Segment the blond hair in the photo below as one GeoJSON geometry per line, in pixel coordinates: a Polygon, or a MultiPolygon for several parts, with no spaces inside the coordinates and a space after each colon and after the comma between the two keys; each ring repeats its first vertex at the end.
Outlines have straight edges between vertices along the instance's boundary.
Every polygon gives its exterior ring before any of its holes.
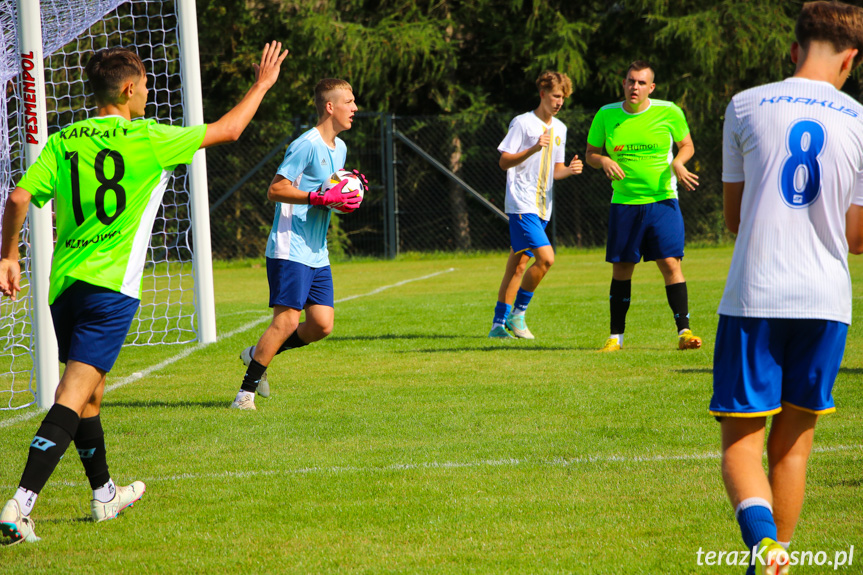
{"type": "Polygon", "coordinates": [[[314,99],[318,117],[323,117],[326,111],[326,104],[333,101],[333,93],[337,90],[344,90],[352,92],[352,87],[347,81],[333,78],[326,78],[319,81],[315,88],[315,97],[314,99]]]}
{"type": "Polygon", "coordinates": [[[545,71],[540,74],[536,81],[537,88],[542,92],[549,92],[555,89],[559,88],[563,90],[563,95],[565,98],[570,96],[572,92],[572,83],[569,77],[565,74],[553,71],[545,71]]]}

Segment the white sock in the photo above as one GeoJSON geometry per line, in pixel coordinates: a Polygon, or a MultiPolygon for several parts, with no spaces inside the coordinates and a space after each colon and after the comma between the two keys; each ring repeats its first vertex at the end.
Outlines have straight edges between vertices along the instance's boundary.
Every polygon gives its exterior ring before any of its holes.
{"type": "Polygon", "coordinates": [[[103,503],[108,503],[114,498],[116,491],[116,486],[111,478],[107,483],[93,490],[93,499],[103,503]]]}
{"type": "Polygon", "coordinates": [[[35,504],[38,494],[34,492],[25,489],[19,486],[13,498],[13,499],[17,501],[23,515],[30,515],[31,512],[35,504]]]}
{"type": "Polygon", "coordinates": [[[788,542],[777,542],[782,546],[783,546],[787,551],[790,545],[790,541],[788,542]]]}
{"type": "Polygon", "coordinates": [[[243,399],[246,395],[250,396],[254,398],[255,393],[250,392],[243,390],[239,390],[236,397],[235,396],[235,401],[239,401],[243,399]]]}
{"type": "Polygon", "coordinates": [[[511,315],[524,315],[526,310],[519,310],[521,309],[514,308],[511,313],[511,315]]]}
{"type": "Polygon", "coordinates": [[[745,509],[756,506],[762,506],[768,508],[772,514],[773,510],[772,507],[768,501],[762,498],[752,497],[744,500],[739,504],[735,510],[735,516],[739,515],[740,512],[745,509]]]}
{"type": "Polygon", "coordinates": [[[617,340],[617,343],[622,346],[624,337],[624,334],[611,334],[608,339],[612,339],[617,340]]]}

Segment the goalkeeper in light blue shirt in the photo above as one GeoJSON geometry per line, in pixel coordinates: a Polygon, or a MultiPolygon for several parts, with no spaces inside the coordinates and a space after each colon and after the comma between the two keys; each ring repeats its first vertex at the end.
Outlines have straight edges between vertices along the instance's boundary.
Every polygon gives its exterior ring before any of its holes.
{"type": "MultiPolygon", "coordinates": [[[[322,186],[334,172],[344,167],[347,147],[337,135],[351,127],[357,107],[350,83],[337,79],[322,79],[315,88],[315,103],[319,118],[317,125],[292,142],[268,190],[268,198],[276,202],[274,220],[266,248],[267,274],[270,292],[269,305],[273,310],[273,319],[256,344],[243,350],[239,356],[248,368],[231,408],[255,410],[255,392],[266,398],[270,394],[266,371],[274,356],[286,350],[301,347],[322,339],[332,332],[334,321],[334,292],[326,239],[331,213],[329,208],[338,205],[340,211],[348,213],[359,207],[363,197],[343,193],[346,180],[324,192],[322,186]],[[300,324],[300,314],[306,312],[305,320],[300,324]]],[[[357,176],[365,183],[365,178],[357,172],[357,176]]]]}

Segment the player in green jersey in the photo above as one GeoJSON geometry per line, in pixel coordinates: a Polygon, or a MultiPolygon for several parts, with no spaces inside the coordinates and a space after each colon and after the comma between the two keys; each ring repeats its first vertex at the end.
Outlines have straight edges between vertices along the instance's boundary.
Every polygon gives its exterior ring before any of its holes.
{"type": "Polygon", "coordinates": [[[19,234],[31,200],[40,207],[55,199],[57,238],[51,270],[49,297],[61,361],[66,365],[51,407],[34,437],[18,490],[0,511],[0,532],[14,542],[38,540],[30,514],[38,495],[73,440],[94,493],[90,510],[94,521],[109,520],[141,498],[146,486],[138,480],[126,487],[116,487],[108,471],[100,411],[107,373],[113,366],[139,304],[143,268],[150,232],[171,172],[177,165],[190,163],[197,149],[237,140],[254,115],[263,98],[276,81],[287,51],[282,52],[281,43],[266,44],[259,64],[255,64],[256,81],[242,100],[218,121],[210,125],[185,128],[159,124],[153,120],[130,121],[144,114],[148,95],[146,69],[140,58],[128,49],[112,48],[96,52],[84,70],[98,106],[95,117],[72,124],[49,138],[38,159],[8,197],[3,217],[0,268],[0,292],[14,300],[20,290],[19,234]]]}
{"type": "Polygon", "coordinates": [[[590,166],[602,170],[612,183],[613,194],[610,212],[606,260],[614,265],[610,291],[611,333],[601,351],[616,351],[622,348],[626,314],[630,305],[631,281],[635,266],[640,260],[656,262],[665,281],[667,297],[677,326],[679,349],[698,349],[702,340],[693,335],[689,325],[688,298],[686,284],[681,268],[684,246],[684,226],[678,203],[676,186],[678,182],[691,192],[698,184],[698,176],[686,170],[685,163],[694,155],[694,147],[683,111],[673,103],[648,98],[655,88],[654,71],[648,62],[636,61],[630,65],[623,86],[626,100],[605,106],[598,111],[589,129],[586,161],[590,166]],[[679,150],[675,157],[672,152],[672,141],[679,150]]]}

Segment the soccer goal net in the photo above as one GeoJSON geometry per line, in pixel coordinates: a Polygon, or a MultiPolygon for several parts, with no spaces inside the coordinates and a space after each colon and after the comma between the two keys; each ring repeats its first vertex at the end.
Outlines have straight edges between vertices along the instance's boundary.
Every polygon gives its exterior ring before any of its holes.
{"type": "MultiPolygon", "coordinates": [[[[48,135],[93,113],[95,104],[87,89],[83,69],[93,52],[104,47],[123,46],[136,51],[148,70],[150,94],[145,116],[176,125],[200,123],[190,120],[189,92],[184,90],[189,70],[197,74],[198,67],[183,65],[189,51],[181,49],[180,17],[194,17],[194,0],[180,7],[172,0],[41,0],[41,22],[48,135]]],[[[201,183],[198,169],[181,166],[175,170],[152,230],[143,281],[141,306],[125,345],[150,345],[184,343],[202,339],[199,327],[202,313],[198,306],[200,298],[196,267],[210,266],[207,224],[206,262],[193,254],[192,224],[194,203],[202,203],[206,214],[206,200],[193,202],[190,172],[195,174],[196,184],[206,190],[205,172],[201,183]]],[[[29,216],[21,235],[22,290],[16,303],[4,297],[0,303],[0,410],[20,409],[33,404],[43,387],[37,381],[38,352],[33,319],[36,306],[44,304],[34,299],[34,256],[31,250],[33,230],[29,216]]],[[[26,170],[25,147],[31,105],[23,79],[26,49],[20,45],[18,0],[0,0],[0,9],[4,46],[0,72],[5,90],[2,106],[6,119],[2,128],[2,164],[0,168],[0,204],[4,205],[7,197],[26,170]]],[[[197,61],[197,38],[189,38],[188,25],[183,28],[182,42],[194,43],[194,56],[197,61]]]]}

